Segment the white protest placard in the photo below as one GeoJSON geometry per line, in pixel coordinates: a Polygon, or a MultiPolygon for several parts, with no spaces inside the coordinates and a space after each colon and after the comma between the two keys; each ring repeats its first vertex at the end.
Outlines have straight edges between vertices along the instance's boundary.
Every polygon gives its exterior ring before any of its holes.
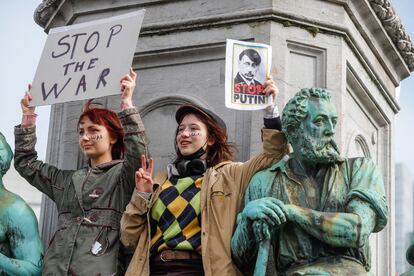
{"type": "Polygon", "coordinates": [[[106,96],[120,93],[120,78],[129,71],[137,43],[144,16],[146,10],[141,10],[134,12],[79,24],[50,29],[32,85],[32,98],[31,105],[35,106],[46,105],[106,96]]]}
{"type": "Polygon", "coordinates": [[[263,109],[272,104],[272,96],[266,96],[264,92],[266,77],[270,75],[271,63],[271,56],[272,50],[271,46],[265,44],[240,41],[227,39],[226,48],[226,62],[225,85],[225,104],[227,108],[242,110],[254,110],[263,109]]]}

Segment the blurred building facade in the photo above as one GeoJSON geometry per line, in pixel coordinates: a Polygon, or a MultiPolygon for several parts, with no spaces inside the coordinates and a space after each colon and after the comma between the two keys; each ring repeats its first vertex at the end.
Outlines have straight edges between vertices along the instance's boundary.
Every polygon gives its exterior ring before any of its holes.
{"type": "Polygon", "coordinates": [[[414,230],[414,182],[413,175],[405,165],[397,162],[395,170],[395,247],[395,256],[396,272],[399,274],[406,272],[412,268],[406,260],[406,251],[411,244],[414,230]]]}
{"type": "Polygon", "coordinates": [[[38,190],[27,183],[25,179],[20,176],[14,168],[13,164],[5,175],[3,179],[6,189],[22,197],[30,206],[33,210],[38,220],[39,220],[40,216],[41,196],[43,195],[38,190]]]}

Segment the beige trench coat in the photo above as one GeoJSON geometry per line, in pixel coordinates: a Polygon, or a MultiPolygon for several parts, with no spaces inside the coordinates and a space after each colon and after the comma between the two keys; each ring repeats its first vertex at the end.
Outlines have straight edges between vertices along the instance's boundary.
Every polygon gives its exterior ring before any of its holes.
{"type": "MultiPolygon", "coordinates": [[[[201,189],[201,219],[201,240],[203,265],[206,276],[229,275],[241,275],[232,261],[230,244],[235,225],[237,215],[242,208],[244,192],[251,178],[255,173],[268,167],[283,157],[288,151],[288,143],[283,133],[272,129],[262,129],[263,152],[244,163],[227,161],[208,169],[205,174],[201,189]]],[[[153,195],[149,201],[144,200],[135,190],[121,220],[121,241],[128,248],[135,252],[127,271],[126,275],[150,275],[149,265],[150,251],[150,228],[149,211],[156,200],[161,190],[161,185],[167,178],[165,171],[153,177],[155,182],[153,195]]]]}

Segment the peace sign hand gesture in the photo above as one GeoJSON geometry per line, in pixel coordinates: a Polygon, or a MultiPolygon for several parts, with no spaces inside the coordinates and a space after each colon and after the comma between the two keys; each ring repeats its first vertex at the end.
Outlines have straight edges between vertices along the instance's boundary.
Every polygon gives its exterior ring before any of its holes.
{"type": "Polygon", "coordinates": [[[136,188],[139,192],[152,193],[153,189],[153,187],[152,189],[154,183],[152,178],[153,166],[153,160],[151,157],[149,160],[149,165],[147,169],[147,166],[146,159],[145,155],[141,155],[141,167],[135,174],[135,184],[136,188]]]}

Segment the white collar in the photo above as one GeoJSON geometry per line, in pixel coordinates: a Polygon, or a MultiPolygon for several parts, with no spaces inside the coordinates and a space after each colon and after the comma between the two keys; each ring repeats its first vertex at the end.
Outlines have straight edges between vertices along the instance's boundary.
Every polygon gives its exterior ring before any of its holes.
{"type": "Polygon", "coordinates": [[[254,85],[254,78],[250,81],[245,78],[241,73],[240,75],[242,78],[247,84],[247,85],[251,85],[253,83],[254,85]]]}
{"type": "Polygon", "coordinates": [[[173,163],[171,163],[167,165],[167,169],[168,179],[169,179],[173,176],[179,176],[179,173],[177,169],[173,163]]]}

